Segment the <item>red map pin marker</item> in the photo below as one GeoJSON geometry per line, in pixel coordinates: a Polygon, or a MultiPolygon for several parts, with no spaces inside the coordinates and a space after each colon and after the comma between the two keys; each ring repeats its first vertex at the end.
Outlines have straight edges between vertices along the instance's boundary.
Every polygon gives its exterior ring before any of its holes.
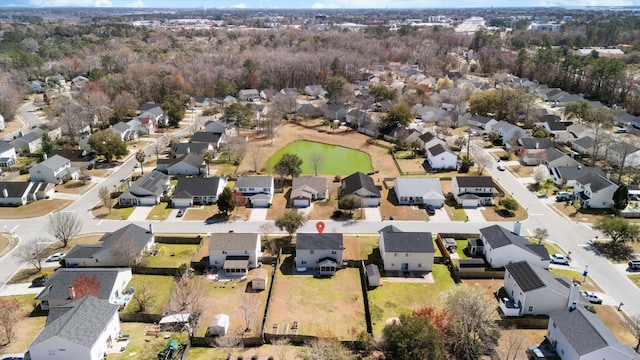
{"type": "Polygon", "coordinates": [[[316,227],[317,231],[321,234],[323,231],[325,227],[325,223],[321,221],[320,221],[316,223],[316,227]]]}

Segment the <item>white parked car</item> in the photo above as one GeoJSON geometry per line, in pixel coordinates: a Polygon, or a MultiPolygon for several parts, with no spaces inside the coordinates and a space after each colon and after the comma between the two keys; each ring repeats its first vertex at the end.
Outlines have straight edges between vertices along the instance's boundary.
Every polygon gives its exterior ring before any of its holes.
{"type": "Polygon", "coordinates": [[[59,261],[64,258],[66,254],[64,253],[56,253],[52,255],[51,254],[48,258],[47,256],[46,262],[52,262],[59,261]]]}
{"type": "Polygon", "coordinates": [[[497,170],[501,171],[505,171],[505,167],[501,164],[498,164],[497,166],[497,170]]]}
{"type": "Polygon", "coordinates": [[[557,264],[569,265],[570,263],[570,259],[564,255],[560,254],[552,254],[551,256],[550,254],[551,261],[552,263],[557,264]]]}
{"type": "Polygon", "coordinates": [[[591,303],[598,304],[602,304],[603,300],[600,296],[590,291],[581,291],[582,295],[591,303]]]}

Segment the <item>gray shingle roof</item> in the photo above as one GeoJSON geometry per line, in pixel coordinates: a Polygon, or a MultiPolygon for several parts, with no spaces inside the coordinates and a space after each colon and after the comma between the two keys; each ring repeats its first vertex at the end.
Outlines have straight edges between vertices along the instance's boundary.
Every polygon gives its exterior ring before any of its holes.
{"type": "Polygon", "coordinates": [[[486,227],[479,230],[490,246],[494,249],[513,244],[514,245],[540,256],[544,259],[549,259],[548,251],[541,245],[531,244],[528,240],[521,236],[517,235],[501,226],[497,225],[491,225],[493,226],[486,227]]]}
{"type": "Polygon", "coordinates": [[[518,140],[522,147],[528,149],[546,149],[554,147],[553,140],[546,138],[522,138],[518,140]]]}
{"type": "Polygon", "coordinates": [[[254,188],[258,187],[263,188],[270,188],[272,185],[273,176],[239,176],[234,187],[239,188],[254,188]]]}
{"type": "Polygon", "coordinates": [[[303,177],[297,177],[292,180],[292,186],[291,197],[296,197],[296,195],[300,195],[302,191],[307,191],[308,187],[318,193],[325,192],[327,187],[327,179],[323,177],[309,176],[305,176],[303,177]]]}
{"type": "Polygon", "coordinates": [[[209,143],[216,144],[220,141],[221,133],[205,132],[200,131],[202,132],[198,132],[194,133],[190,140],[193,143],[209,143]]]}
{"type": "Polygon", "coordinates": [[[392,226],[387,226],[379,231],[384,234],[384,246],[386,252],[424,253],[434,253],[434,247],[432,234],[429,232],[403,232],[392,226]]]}
{"type": "Polygon", "coordinates": [[[459,187],[490,187],[495,188],[495,184],[490,176],[456,176],[455,179],[457,182],[459,187]]]}
{"type": "Polygon", "coordinates": [[[338,233],[325,233],[321,234],[317,233],[298,233],[296,237],[296,250],[343,250],[344,246],[343,239],[343,235],[338,233]]]}
{"type": "Polygon", "coordinates": [[[176,155],[180,155],[189,153],[200,154],[204,153],[208,151],[209,143],[178,143],[173,145],[172,146],[172,152],[176,154],[176,155]]]}
{"type": "Polygon", "coordinates": [[[102,245],[94,245],[80,244],[76,245],[67,253],[66,258],[72,259],[83,258],[89,258],[93,256],[102,250],[102,245]]]}
{"type": "Polygon", "coordinates": [[[55,155],[45,160],[35,166],[41,166],[45,167],[49,169],[56,170],[71,162],[69,160],[59,155],[55,155]]]}
{"type": "Polygon", "coordinates": [[[574,141],[574,145],[575,144],[589,150],[593,149],[594,144],[595,140],[593,137],[589,136],[584,136],[574,141]]]}
{"type": "Polygon", "coordinates": [[[170,159],[170,161],[166,164],[170,167],[175,165],[179,163],[185,163],[190,165],[193,167],[198,168],[203,164],[204,160],[202,156],[198,154],[192,153],[187,153],[189,154],[185,154],[181,155],[174,159],[170,159]]]}
{"type": "Polygon", "coordinates": [[[203,178],[199,177],[193,177],[191,178],[180,178],[176,186],[173,197],[176,198],[191,198],[195,196],[216,196],[219,183],[222,178],[218,177],[203,178]]]}
{"type": "Polygon", "coordinates": [[[575,180],[585,175],[589,174],[593,174],[604,175],[604,171],[600,167],[572,166],[561,166],[553,168],[564,180],[575,180]]]}
{"type": "Polygon", "coordinates": [[[28,181],[24,182],[0,182],[0,196],[3,196],[2,193],[6,188],[9,197],[20,197],[24,195],[31,182],[28,181]]]}
{"type": "Polygon", "coordinates": [[[159,196],[165,191],[165,184],[170,180],[169,176],[155,170],[151,172],[142,176],[128,189],[122,194],[130,193],[136,196],[148,196],[152,195],[159,196]]]}
{"type": "Polygon", "coordinates": [[[209,250],[252,250],[256,248],[256,244],[258,241],[258,234],[254,233],[212,233],[210,239],[209,246],[209,250]]]}
{"type": "Polygon", "coordinates": [[[50,310],[45,327],[29,346],[32,347],[55,337],[61,338],[78,345],[87,348],[91,348],[102,334],[118,310],[118,306],[96,298],[91,296],[86,296],[65,306],[54,307],[50,310]]]}
{"type": "Polygon", "coordinates": [[[15,148],[9,142],[5,141],[0,141],[0,153],[4,152],[13,148],[15,148]]]}
{"type": "Polygon", "coordinates": [[[616,184],[607,179],[602,175],[594,173],[590,173],[576,179],[576,183],[577,182],[584,185],[586,184],[590,184],[591,190],[592,192],[596,192],[611,186],[617,186],[616,184]]]}
{"type": "Polygon", "coordinates": [[[521,262],[512,263],[505,266],[505,269],[508,270],[522,290],[526,292],[532,290],[544,287],[548,287],[568,296],[569,292],[569,285],[571,282],[569,279],[555,275],[548,270],[535,266],[531,266],[527,261],[519,261],[521,262]]]}
{"type": "Polygon", "coordinates": [[[79,278],[84,274],[87,278],[91,279],[95,276],[96,282],[101,285],[98,290],[98,298],[108,300],[118,275],[122,271],[130,271],[130,269],[116,268],[92,268],[88,269],[66,268],[61,268],[56,270],[46,283],[44,289],[35,298],[39,300],[69,300],[69,287],[79,278]]]}
{"type": "Polygon", "coordinates": [[[433,155],[431,156],[436,156],[443,153],[449,151],[441,144],[437,144],[428,149],[428,151],[433,155]]]}
{"type": "Polygon", "coordinates": [[[107,233],[100,238],[103,248],[110,250],[112,246],[122,239],[133,239],[137,252],[141,252],[149,242],[150,242],[154,235],[144,228],[134,224],[129,224],[114,232],[107,233]]]}
{"type": "Polygon", "coordinates": [[[364,174],[365,173],[357,172],[347,177],[342,180],[343,188],[343,194],[352,194],[356,191],[363,188],[376,195],[379,197],[381,193],[379,188],[375,186],[374,181],[371,177],[364,174]]]}
{"type": "Polygon", "coordinates": [[[637,359],[637,357],[630,348],[620,343],[614,335],[598,317],[581,306],[577,306],[572,312],[569,308],[564,308],[553,312],[549,315],[553,325],[557,327],[567,339],[579,356],[585,355],[606,347],[610,346],[617,349],[627,356],[626,359],[637,359]]]}

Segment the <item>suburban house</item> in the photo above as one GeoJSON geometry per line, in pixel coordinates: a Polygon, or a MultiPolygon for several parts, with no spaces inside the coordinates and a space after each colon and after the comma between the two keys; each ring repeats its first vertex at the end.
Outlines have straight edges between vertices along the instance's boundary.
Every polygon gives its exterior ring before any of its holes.
{"type": "Polygon", "coordinates": [[[577,153],[581,155],[588,155],[592,154],[594,149],[595,141],[594,137],[590,136],[585,136],[575,140],[571,144],[571,149],[577,153]]]}
{"type": "Polygon", "coordinates": [[[8,142],[4,141],[0,141],[0,168],[8,168],[17,163],[17,156],[15,148],[8,142]]]}
{"type": "Polygon", "coordinates": [[[256,233],[236,233],[230,232],[228,233],[215,233],[211,234],[209,245],[209,262],[212,267],[224,270],[225,276],[246,276],[249,270],[259,266],[259,259],[262,254],[261,249],[260,234],[256,233]]]}
{"type": "MultiPolygon", "coordinates": [[[[353,127],[360,127],[360,124],[368,123],[372,123],[379,124],[376,122],[372,121],[371,114],[363,110],[359,109],[353,109],[348,111],[345,118],[346,122],[353,127]]],[[[358,128],[358,132],[362,132],[359,130],[358,128]]],[[[368,135],[372,136],[369,133],[368,135]]]]}
{"type": "Polygon", "coordinates": [[[71,166],[81,169],[86,169],[91,166],[95,165],[96,161],[95,153],[83,150],[65,149],[59,149],[57,150],[52,150],[47,156],[52,157],[58,155],[70,160],[71,166]]]}
{"type": "Polygon", "coordinates": [[[588,174],[592,174],[605,175],[601,167],[596,166],[592,167],[577,165],[579,166],[566,166],[554,167],[549,169],[550,177],[554,182],[558,186],[575,187],[575,180],[588,174]]]}
{"type": "Polygon", "coordinates": [[[369,117],[368,119],[364,120],[358,121],[357,126],[357,130],[358,132],[371,137],[377,137],[379,134],[380,123],[369,117]]]}
{"type": "Polygon", "coordinates": [[[507,149],[514,145],[515,141],[520,138],[525,136],[527,132],[523,129],[517,126],[502,120],[490,126],[490,131],[498,133],[502,141],[507,149]]]}
{"type": "Polygon", "coordinates": [[[317,99],[324,98],[324,97],[327,93],[324,88],[320,85],[306,85],[304,89],[305,94],[310,97],[313,97],[317,99]]]}
{"type": "Polygon", "coordinates": [[[580,360],[603,359],[630,360],[637,360],[638,356],[629,346],[623,345],[601,320],[597,315],[589,311],[582,306],[570,306],[552,312],[549,316],[546,339],[551,345],[562,360],[580,360]]]}
{"type": "Polygon", "coordinates": [[[34,298],[39,301],[41,306],[42,310],[49,310],[54,307],[66,305],[86,295],[93,295],[102,300],[105,300],[113,304],[121,304],[124,300],[122,297],[126,286],[132,278],[131,268],[58,268],[46,282],[43,290],[34,298]]]}
{"type": "Polygon", "coordinates": [[[574,124],[567,127],[567,132],[568,132],[573,135],[576,139],[579,139],[583,137],[588,136],[595,138],[595,133],[594,129],[588,126],[580,124],[574,124]]]}
{"type": "Polygon", "coordinates": [[[458,164],[458,156],[454,154],[454,152],[449,149],[449,147],[443,144],[437,144],[430,147],[426,150],[427,161],[431,169],[456,169],[458,164]]]}
{"type": "Polygon", "coordinates": [[[118,313],[118,306],[114,305],[90,295],[86,295],[69,304],[52,308],[49,313],[44,327],[37,337],[30,344],[28,350],[29,358],[33,360],[49,360],[54,359],[77,360],[103,360],[110,347],[116,346],[116,340],[120,334],[120,319],[118,313]]]}
{"type": "Polygon", "coordinates": [[[42,134],[35,132],[30,132],[26,134],[22,134],[22,131],[20,131],[20,136],[10,142],[10,143],[18,153],[23,154],[32,154],[42,150],[42,134]]]}
{"type": "Polygon", "coordinates": [[[347,111],[347,109],[340,105],[334,104],[329,104],[325,110],[325,115],[324,113],[325,118],[333,120],[342,120],[346,119],[347,111]]]}
{"type": "Polygon", "coordinates": [[[520,146],[518,150],[518,157],[520,158],[520,162],[525,165],[538,165],[543,163],[546,157],[546,149],[552,148],[556,147],[550,138],[522,138],[517,140],[520,146]]]}
{"type": "Polygon", "coordinates": [[[321,108],[310,103],[303,103],[296,106],[296,115],[308,119],[312,119],[319,118],[324,116],[324,112],[321,108]]]}
{"type": "Polygon", "coordinates": [[[266,208],[270,206],[272,202],[275,189],[274,188],[274,180],[273,176],[238,176],[233,192],[240,193],[246,198],[248,199],[252,207],[257,208],[266,208]]]}
{"type": "Polygon", "coordinates": [[[439,178],[420,178],[400,177],[395,179],[393,188],[399,204],[408,205],[430,205],[436,208],[442,208],[445,198],[442,192],[441,184],[439,178]]]}
{"type": "Polygon", "coordinates": [[[361,207],[376,207],[380,205],[381,197],[381,191],[375,184],[373,178],[360,172],[357,172],[343,179],[341,183],[340,194],[341,196],[348,195],[353,195],[360,199],[361,203],[361,207]]]}
{"type": "Polygon", "coordinates": [[[581,164],[576,160],[555,148],[547,148],[543,159],[543,163],[549,168],[564,166],[577,166],[581,164]]]}
{"type": "Polygon", "coordinates": [[[309,269],[322,276],[332,276],[339,269],[343,266],[343,253],[344,247],[343,234],[339,233],[298,233],[296,238],[295,257],[295,263],[296,269],[300,272],[304,272],[309,269]]]}
{"type": "Polygon", "coordinates": [[[218,148],[222,142],[222,134],[217,132],[197,131],[199,132],[194,133],[190,139],[190,143],[204,143],[209,144],[215,148],[218,148]]]}
{"type": "Polygon", "coordinates": [[[134,224],[129,224],[114,232],[104,234],[101,238],[99,244],[82,244],[74,246],[67,254],[64,261],[68,267],[126,267],[133,266],[138,263],[144,252],[149,251],[154,243],[154,234],[147,229],[134,224]]]}
{"type": "Polygon", "coordinates": [[[201,155],[193,153],[189,153],[170,159],[157,159],[156,171],[160,171],[165,172],[169,175],[180,175],[184,176],[203,175],[208,175],[208,166],[201,155]]]}
{"type": "Polygon", "coordinates": [[[428,149],[436,145],[446,145],[446,143],[442,140],[438,138],[433,134],[430,132],[426,132],[422,134],[422,135],[418,137],[418,141],[421,145],[421,149],[426,152],[428,149]]]}
{"type": "Polygon", "coordinates": [[[419,119],[427,123],[434,123],[436,122],[445,116],[446,112],[445,110],[435,107],[428,106],[424,106],[421,104],[416,104],[411,112],[415,115],[416,119],[419,119]]]}
{"type": "Polygon", "coordinates": [[[184,155],[191,153],[195,154],[199,154],[201,155],[207,152],[210,152],[214,150],[214,148],[211,144],[207,143],[176,143],[171,146],[171,157],[175,158],[184,155]]]}
{"type": "Polygon", "coordinates": [[[626,167],[636,167],[640,166],[640,148],[631,143],[619,142],[615,142],[608,145],[607,160],[613,165],[621,166],[626,167]],[[624,164],[621,163],[624,161],[624,164]]]}
{"type": "Polygon", "coordinates": [[[155,115],[149,111],[148,111],[127,122],[127,125],[135,132],[141,135],[147,135],[151,134],[155,132],[158,126],[158,121],[155,115]]]}
{"type": "Polygon", "coordinates": [[[478,115],[474,115],[468,120],[469,125],[475,126],[479,128],[484,130],[488,129],[492,129],[490,128],[497,123],[497,120],[484,116],[478,115]]]}
{"type": "Polygon", "coordinates": [[[611,208],[613,205],[613,195],[618,188],[618,185],[609,180],[606,175],[591,173],[592,174],[587,174],[575,180],[574,193],[579,200],[582,208],[611,208]]]}
{"type": "Polygon", "coordinates": [[[76,180],[79,176],[79,169],[71,166],[70,160],[58,155],[55,155],[51,157],[43,161],[35,165],[29,169],[30,180],[34,182],[44,182],[56,184],[61,184],[68,180],[76,180]]]}
{"type": "MultiPolygon", "coordinates": [[[[547,269],[549,268],[550,258],[547,250],[543,245],[533,244],[516,232],[512,232],[501,226],[497,225],[494,225],[480,229],[480,238],[483,244],[483,253],[489,266],[493,268],[501,268],[511,263],[519,261],[527,261],[532,265],[547,269]]],[[[520,223],[516,221],[515,228],[518,233],[519,231],[520,223]]]]}
{"type": "Polygon", "coordinates": [[[310,176],[293,178],[291,192],[289,197],[290,199],[290,206],[298,208],[302,208],[310,206],[313,201],[326,199],[328,195],[327,179],[323,177],[310,176]]]}
{"type": "Polygon", "coordinates": [[[218,197],[227,184],[227,178],[221,177],[211,177],[207,178],[197,177],[191,177],[189,178],[179,178],[171,200],[173,207],[187,207],[195,205],[213,204],[217,202],[218,197]]]}
{"type": "Polygon", "coordinates": [[[164,126],[167,122],[167,118],[166,114],[162,108],[161,105],[152,101],[150,101],[141,105],[139,110],[141,115],[145,114],[150,114],[154,116],[156,122],[156,126],[164,126]]]}
{"type": "Polygon", "coordinates": [[[555,310],[567,308],[574,302],[585,305],[589,303],[580,295],[580,286],[573,283],[565,277],[556,275],[545,269],[531,265],[525,261],[520,261],[505,265],[504,288],[507,298],[500,298],[500,308],[506,316],[539,315],[548,315],[555,310]]]}
{"type": "Polygon", "coordinates": [[[257,89],[243,89],[238,92],[238,98],[240,101],[253,102],[259,102],[260,100],[260,95],[257,89]]]}
{"type": "Polygon", "coordinates": [[[431,232],[403,232],[391,224],[379,230],[379,249],[384,265],[385,271],[420,272],[431,272],[433,267],[435,250],[431,232]]]}
{"type": "Polygon", "coordinates": [[[167,194],[171,187],[170,178],[171,177],[155,170],[142,176],[138,179],[126,190],[118,197],[118,202],[121,207],[126,207],[143,205],[152,206],[158,204],[161,196],[167,195],[167,194]]]}
{"type": "Polygon", "coordinates": [[[112,131],[120,137],[122,141],[129,141],[138,139],[138,134],[135,130],[130,127],[130,125],[124,122],[120,122],[113,125],[106,129],[108,131],[112,131]]]}
{"type": "Polygon", "coordinates": [[[207,121],[204,126],[206,132],[217,133],[221,134],[221,138],[220,142],[225,143],[229,137],[233,137],[237,136],[237,130],[235,126],[231,126],[227,124],[220,121],[215,121],[207,121]]]}
{"type": "Polygon", "coordinates": [[[45,182],[39,182],[27,181],[25,182],[0,182],[0,204],[5,205],[24,205],[30,202],[45,198],[52,195],[55,189],[53,184],[49,184],[45,182]]]}
{"type": "Polygon", "coordinates": [[[455,200],[463,207],[476,207],[484,205],[489,205],[493,204],[495,193],[494,195],[495,184],[490,176],[457,176],[452,179],[451,190],[455,200]]]}
{"type": "MultiPolygon", "coordinates": [[[[42,123],[32,128],[31,131],[41,136],[46,132],[54,142],[62,137],[62,127],[58,126],[51,123],[42,123]]],[[[76,129],[79,131],[82,129],[76,129]]]]}

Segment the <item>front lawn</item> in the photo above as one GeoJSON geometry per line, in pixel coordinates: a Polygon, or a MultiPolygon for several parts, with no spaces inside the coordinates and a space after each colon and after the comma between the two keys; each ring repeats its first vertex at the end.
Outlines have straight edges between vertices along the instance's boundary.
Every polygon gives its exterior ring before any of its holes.
{"type": "Polygon", "coordinates": [[[158,253],[155,255],[145,255],[142,262],[142,265],[148,267],[174,268],[178,268],[180,265],[185,264],[189,265],[193,256],[197,251],[198,245],[184,244],[168,244],[156,243],[154,246],[158,249],[158,253]]]}
{"type": "Polygon", "coordinates": [[[166,220],[169,216],[171,212],[173,209],[170,207],[168,202],[161,202],[153,207],[146,219],[149,220],[166,220]]]}
{"type": "MultiPolygon", "coordinates": [[[[162,314],[165,307],[169,301],[176,287],[176,284],[172,276],[146,275],[134,274],[131,280],[127,286],[133,286],[136,290],[134,291],[140,291],[144,287],[151,292],[153,300],[150,307],[146,312],[152,314],[162,314]]],[[[135,313],[137,309],[136,301],[131,300],[124,309],[124,313],[135,313]]]]}
{"type": "Polygon", "coordinates": [[[629,275],[628,277],[636,286],[640,288],[640,275],[629,275]]]}
{"type": "Polygon", "coordinates": [[[288,271],[293,264],[290,255],[282,264],[274,289],[271,303],[267,328],[270,333],[276,327],[279,334],[286,325],[290,330],[293,322],[297,321],[299,325],[298,334],[326,337],[336,336],[341,340],[354,339],[359,332],[366,330],[363,300],[358,269],[354,268],[341,269],[332,278],[316,278],[305,275],[285,275],[282,271],[288,271]]]}
{"type": "Polygon", "coordinates": [[[567,277],[570,281],[581,282],[580,286],[581,290],[594,291],[599,291],[596,287],[592,285],[593,283],[592,279],[587,275],[587,282],[583,282],[584,277],[582,276],[582,272],[568,269],[556,268],[550,268],[549,270],[555,275],[567,277]]]}
{"type": "Polygon", "coordinates": [[[126,208],[113,207],[110,213],[108,209],[101,205],[99,205],[93,209],[93,215],[101,219],[110,220],[127,220],[132,213],[135,209],[135,207],[124,207],[126,208]]]}
{"type": "Polygon", "coordinates": [[[402,314],[411,312],[424,307],[433,306],[440,309],[440,295],[446,293],[454,286],[454,282],[451,278],[448,269],[443,265],[434,265],[433,271],[434,283],[421,283],[393,282],[383,277],[383,285],[372,290],[368,290],[368,295],[374,333],[378,337],[384,327],[386,319],[398,317],[402,314]]]}
{"type": "Polygon", "coordinates": [[[45,199],[32,202],[25,205],[15,207],[13,206],[4,206],[0,207],[0,219],[16,219],[31,218],[43,216],[50,214],[52,212],[63,209],[72,203],[73,201],[69,200],[55,199],[45,199]]]}

